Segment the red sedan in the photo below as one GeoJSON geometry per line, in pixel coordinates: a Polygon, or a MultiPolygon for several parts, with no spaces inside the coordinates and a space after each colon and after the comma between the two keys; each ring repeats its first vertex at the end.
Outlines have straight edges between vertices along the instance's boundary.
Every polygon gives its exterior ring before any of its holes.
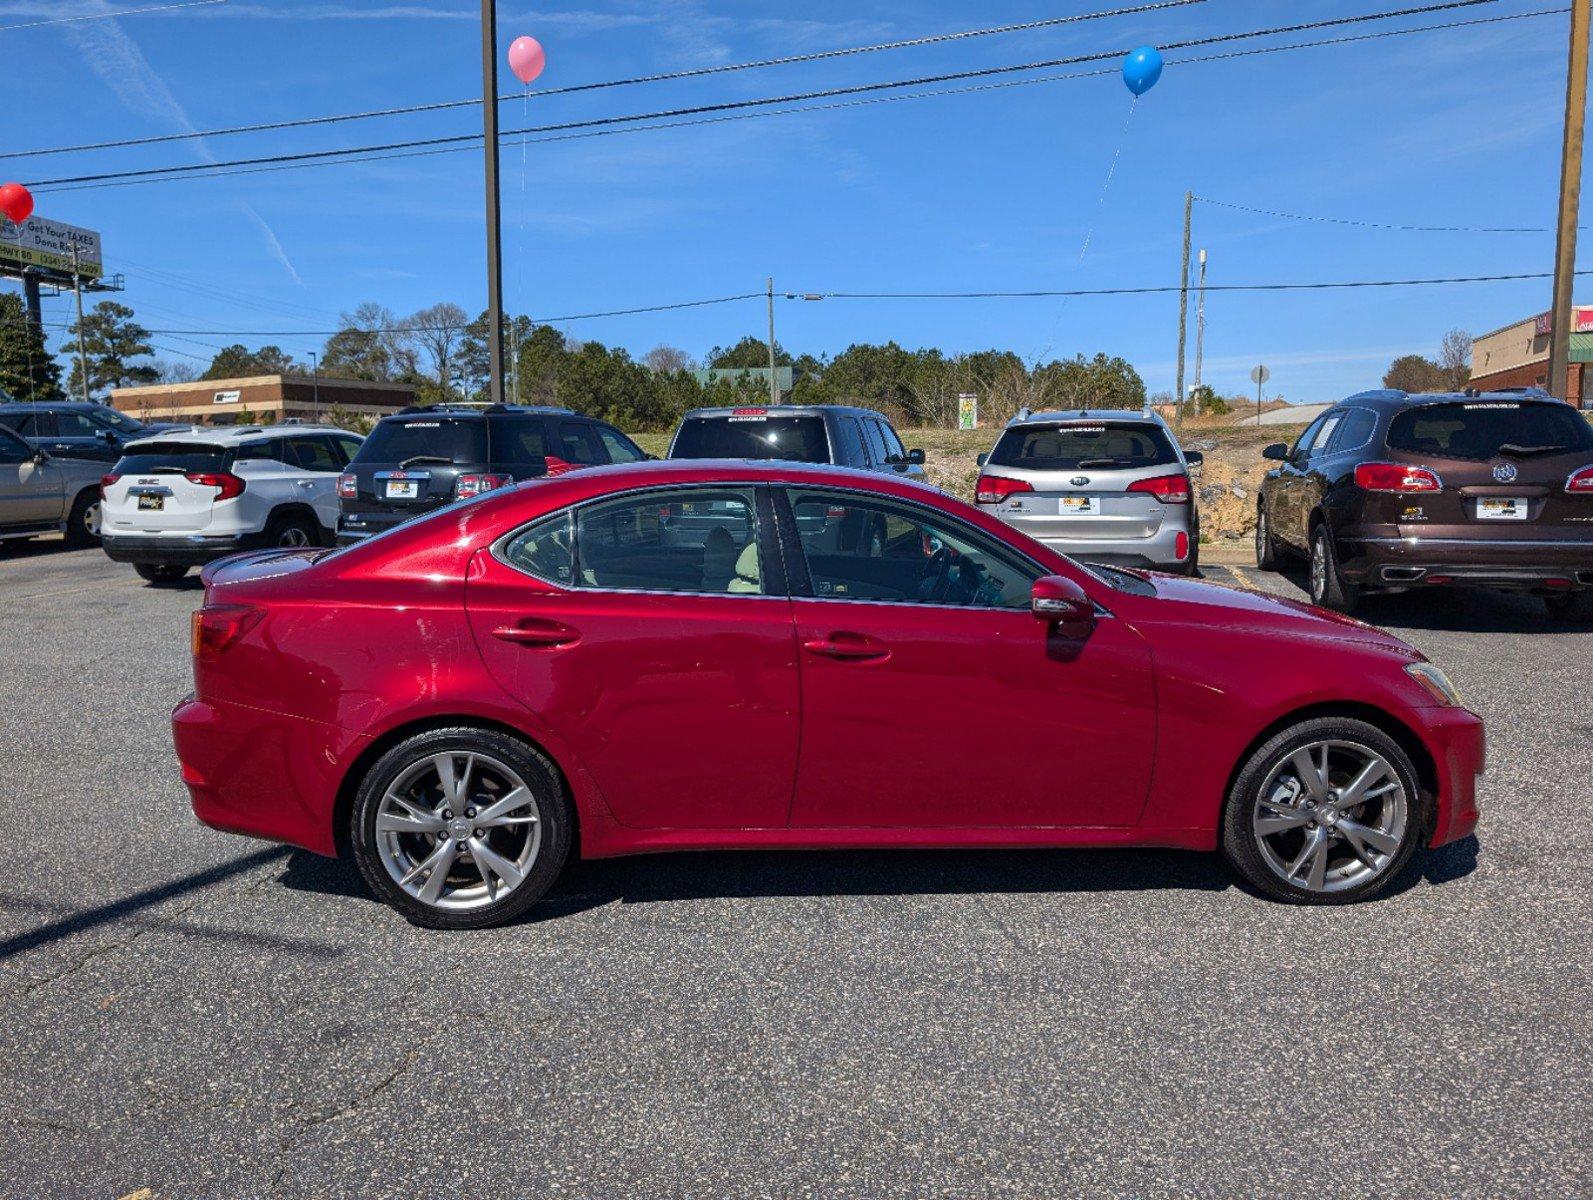
{"type": "Polygon", "coordinates": [[[1311,904],[1355,901],[1383,889],[1421,842],[1439,846],[1473,830],[1484,732],[1440,671],[1404,642],[1361,623],[1299,604],[1167,575],[1080,566],[971,507],[916,483],[826,467],[692,461],[589,469],[464,502],[345,550],[265,551],[212,565],[193,628],[196,692],[174,711],[174,736],[196,815],[211,826],[354,858],[374,892],[417,923],[456,929],[511,920],[544,894],[569,858],[715,848],[1154,846],[1223,851],[1245,880],[1274,898],[1311,904]]]}

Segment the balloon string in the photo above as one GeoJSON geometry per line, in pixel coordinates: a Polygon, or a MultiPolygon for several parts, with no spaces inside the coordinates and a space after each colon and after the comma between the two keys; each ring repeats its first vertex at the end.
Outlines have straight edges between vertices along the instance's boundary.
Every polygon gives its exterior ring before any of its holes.
{"type": "MultiPolygon", "coordinates": [[[[527,135],[521,134],[520,197],[518,220],[515,291],[517,303],[522,303],[525,249],[527,173],[527,135]]],[[[512,367],[513,397],[515,403],[520,403],[520,373],[518,336],[510,339],[515,354],[512,367]]],[[[522,98],[522,127],[528,125],[529,84],[524,84],[522,98]]],[[[517,330],[518,326],[512,324],[512,328],[517,330]]]]}

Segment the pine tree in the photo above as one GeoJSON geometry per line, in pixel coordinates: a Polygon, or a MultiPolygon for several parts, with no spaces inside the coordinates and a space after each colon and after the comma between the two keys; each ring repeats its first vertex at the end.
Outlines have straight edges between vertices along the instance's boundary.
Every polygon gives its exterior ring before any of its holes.
{"type": "MultiPolygon", "coordinates": [[[[119,387],[157,382],[159,370],[151,363],[135,364],[128,360],[152,355],[148,331],[135,321],[133,309],[114,301],[106,300],[97,304],[83,319],[83,344],[88,366],[89,390],[92,394],[119,387]]],[[[77,324],[69,329],[69,340],[65,349],[72,361],[69,390],[73,396],[82,396],[83,389],[77,354],[77,324]]]]}
{"type": "Polygon", "coordinates": [[[42,402],[62,399],[60,366],[49,353],[42,329],[28,322],[22,298],[14,293],[0,294],[0,392],[16,400],[42,402]]]}

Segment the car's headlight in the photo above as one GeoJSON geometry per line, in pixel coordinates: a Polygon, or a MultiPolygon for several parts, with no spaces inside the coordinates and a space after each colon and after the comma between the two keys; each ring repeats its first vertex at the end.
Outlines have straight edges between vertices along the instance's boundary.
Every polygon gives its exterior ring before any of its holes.
{"type": "Polygon", "coordinates": [[[1415,680],[1441,705],[1459,707],[1464,707],[1463,702],[1457,690],[1442,670],[1428,661],[1408,664],[1404,670],[1415,680]]]}

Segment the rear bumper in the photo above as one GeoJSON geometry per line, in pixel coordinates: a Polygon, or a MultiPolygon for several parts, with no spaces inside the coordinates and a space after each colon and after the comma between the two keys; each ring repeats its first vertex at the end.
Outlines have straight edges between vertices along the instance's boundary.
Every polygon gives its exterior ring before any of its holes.
{"type": "Polygon", "coordinates": [[[1182,566],[1188,562],[1195,549],[1193,537],[1181,523],[1177,525],[1164,524],[1151,538],[1110,539],[1042,538],[1038,540],[1049,549],[1079,560],[1117,565],[1158,568],[1182,566]],[[1178,554],[1179,534],[1184,534],[1185,553],[1181,558],[1178,554]]]}
{"type": "Polygon", "coordinates": [[[409,521],[436,511],[440,505],[395,514],[383,512],[344,513],[339,516],[336,532],[336,541],[339,546],[350,545],[403,524],[409,521]]]}
{"type": "Polygon", "coordinates": [[[1346,534],[1337,538],[1342,572],[1350,581],[1374,587],[1414,587],[1436,576],[1464,584],[1509,589],[1535,590],[1555,579],[1576,588],[1593,587],[1593,528],[1587,536],[1576,538],[1530,538],[1441,537],[1346,534]]]}
{"type": "Polygon", "coordinates": [[[193,566],[201,565],[242,550],[253,548],[258,544],[258,535],[206,535],[130,536],[104,533],[101,540],[102,547],[109,558],[119,563],[193,566]]]}

